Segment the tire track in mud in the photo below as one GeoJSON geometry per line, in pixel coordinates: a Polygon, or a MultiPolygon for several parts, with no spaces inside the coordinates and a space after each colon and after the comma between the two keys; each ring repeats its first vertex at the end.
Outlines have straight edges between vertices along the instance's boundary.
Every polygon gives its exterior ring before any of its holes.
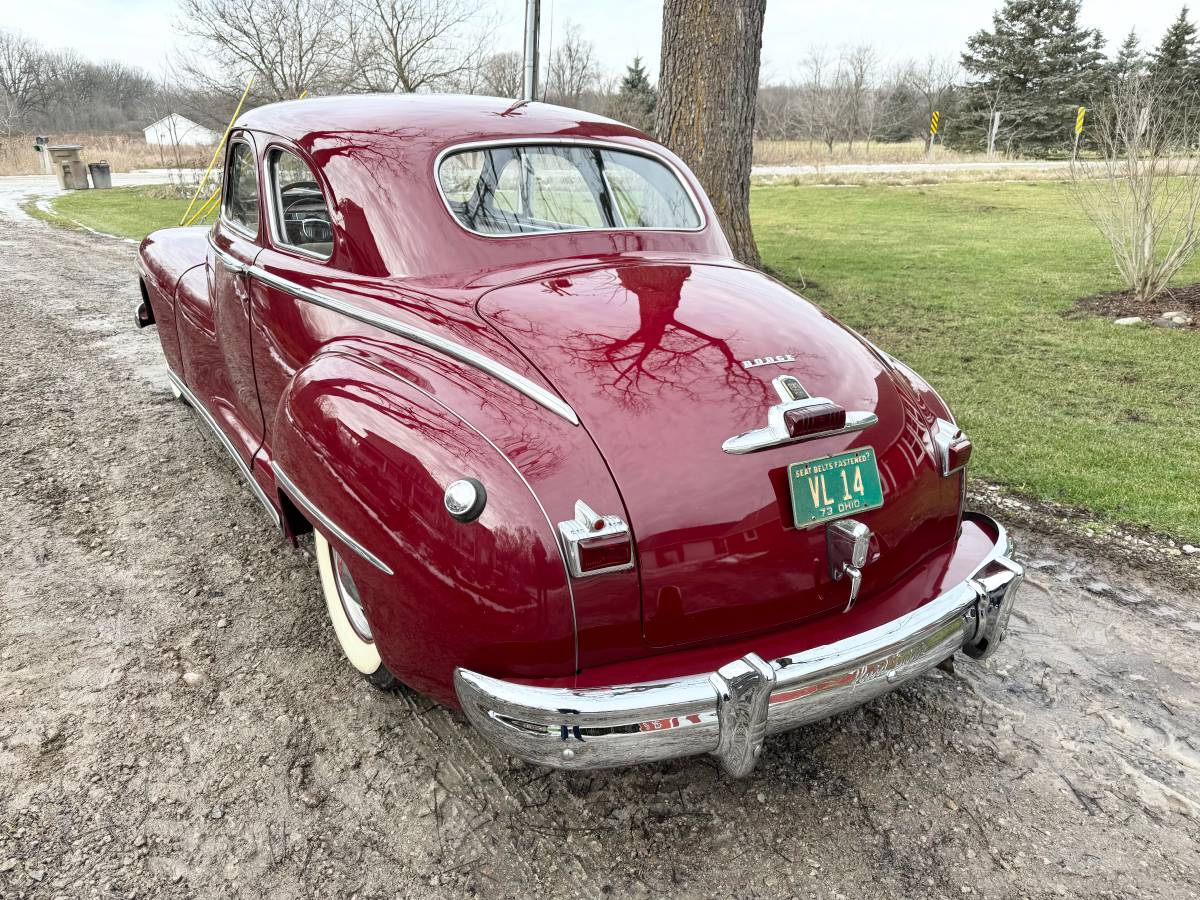
{"type": "Polygon", "coordinates": [[[153,331],[132,329],[133,248],[3,215],[16,204],[0,204],[0,307],[8,360],[0,369],[0,531],[0,796],[0,893],[17,895],[260,896],[578,896],[679,894],[689,896],[1194,896],[1200,880],[1200,633],[1200,601],[1065,548],[1037,532],[1016,535],[1030,574],[1008,642],[991,662],[934,673],[858,710],[769,741],[759,768],[745,781],[728,781],[705,758],[610,772],[564,774],[531,768],[484,747],[458,716],[409,693],[381,695],[343,665],[326,621],[310,554],[282,543],[193,413],[170,399],[153,331]],[[185,671],[202,676],[196,688],[180,680],[185,671]]]}

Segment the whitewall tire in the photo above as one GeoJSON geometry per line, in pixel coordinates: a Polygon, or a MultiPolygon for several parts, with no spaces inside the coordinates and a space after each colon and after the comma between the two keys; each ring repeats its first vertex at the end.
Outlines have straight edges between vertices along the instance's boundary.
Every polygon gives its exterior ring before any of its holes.
{"type": "Polygon", "coordinates": [[[344,654],[353,667],[379,688],[391,689],[397,686],[398,682],[382,661],[353,578],[346,561],[329,543],[319,531],[314,531],[315,547],[322,588],[333,629],[344,654]]]}

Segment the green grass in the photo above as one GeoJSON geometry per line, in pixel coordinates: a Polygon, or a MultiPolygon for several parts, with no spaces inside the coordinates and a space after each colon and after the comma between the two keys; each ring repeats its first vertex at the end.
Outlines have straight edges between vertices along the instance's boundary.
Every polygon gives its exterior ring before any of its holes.
{"type": "MultiPolygon", "coordinates": [[[[1163,328],[1115,326],[1105,319],[1064,317],[1078,297],[1120,288],[1105,243],[1073,207],[1063,184],[1047,182],[858,188],[763,187],[752,190],[752,219],[764,262],[832,313],[920,371],[948,401],[975,444],[973,472],[1036,496],[1088,508],[1110,521],[1145,526],[1194,541],[1200,538],[1200,334],[1163,328]]],[[[1200,265],[1195,261],[1176,279],[1180,284],[1200,280],[1200,265]]]]}
{"type": "MultiPolygon", "coordinates": [[[[164,185],[80,191],[71,192],[54,197],[49,203],[52,212],[48,214],[30,203],[26,209],[40,218],[62,225],[80,224],[104,233],[140,240],[147,234],[157,229],[178,225],[190,201],[172,196],[172,189],[164,185]]],[[[198,221],[194,224],[207,224],[213,221],[215,212],[198,221]]],[[[205,198],[201,198],[193,211],[199,208],[205,198]]]]}

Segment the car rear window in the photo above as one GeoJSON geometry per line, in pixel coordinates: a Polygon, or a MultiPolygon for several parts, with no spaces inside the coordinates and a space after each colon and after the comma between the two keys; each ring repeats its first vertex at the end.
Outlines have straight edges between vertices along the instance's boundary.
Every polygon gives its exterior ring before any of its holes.
{"type": "Polygon", "coordinates": [[[702,221],[692,197],[671,168],[659,160],[640,154],[596,146],[569,144],[524,144],[458,151],[448,155],[439,163],[438,182],[451,211],[464,227],[486,235],[508,235],[595,229],[661,229],[688,230],[700,228],[702,221]]]}

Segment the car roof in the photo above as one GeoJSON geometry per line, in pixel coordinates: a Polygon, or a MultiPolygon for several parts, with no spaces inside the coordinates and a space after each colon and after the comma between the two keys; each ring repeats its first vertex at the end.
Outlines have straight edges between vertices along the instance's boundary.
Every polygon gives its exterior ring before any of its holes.
{"type": "Polygon", "coordinates": [[[602,116],[554,105],[466,95],[373,94],[315,98],[271,104],[242,114],[234,128],[261,135],[260,152],[277,143],[292,144],[312,161],[315,176],[327,186],[335,232],[334,265],[364,275],[392,275],[461,285],[499,271],[538,264],[561,265],[564,259],[611,254],[624,249],[729,256],[729,248],[699,183],[675,155],[636,129],[602,116]],[[657,156],[674,166],[698,200],[706,225],[697,231],[638,230],[569,231],[499,238],[470,233],[452,214],[439,189],[435,170],[441,154],[458,145],[540,139],[600,142],[657,156]]]}
{"type": "Polygon", "coordinates": [[[236,126],[276,134],[304,146],[332,132],[384,135],[411,130],[419,131],[424,138],[454,143],[500,136],[571,136],[583,138],[644,137],[637,129],[604,117],[579,110],[538,102],[524,103],[510,99],[469,95],[423,94],[367,94],[324,97],[275,103],[243,113],[236,126]]]}

